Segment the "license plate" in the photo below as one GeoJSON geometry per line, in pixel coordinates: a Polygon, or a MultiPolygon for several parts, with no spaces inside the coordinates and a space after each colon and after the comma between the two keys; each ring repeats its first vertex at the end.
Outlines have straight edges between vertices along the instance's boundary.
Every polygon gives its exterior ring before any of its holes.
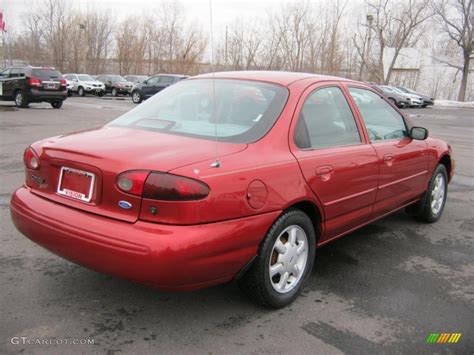
{"type": "Polygon", "coordinates": [[[57,193],[61,195],[85,202],[90,202],[92,198],[93,191],[95,178],[94,174],[89,172],[71,168],[67,167],[62,167],[61,169],[58,186],[57,193]]]}
{"type": "Polygon", "coordinates": [[[47,86],[48,89],[55,89],[56,85],[55,83],[48,83],[47,86]]]}

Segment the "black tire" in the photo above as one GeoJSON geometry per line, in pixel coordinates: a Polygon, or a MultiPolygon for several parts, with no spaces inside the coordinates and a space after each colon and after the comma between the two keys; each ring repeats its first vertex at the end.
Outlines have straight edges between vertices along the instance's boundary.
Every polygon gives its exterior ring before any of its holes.
{"type": "Polygon", "coordinates": [[[400,107],[397,103],[395,99],[394,98],[390,98],[388,99],[392,102],[394,106],[399,107],[400,107]]]}
{"type": "Polygon", "coordinates": [[[440,163],[435,170],[429,183],[428,188],[421,200],[407,209],[407,211],[414,216],[417,221],[428,223],[433,223],[439,220],[443,212],[447,198],[447,191],[448,177],[446,167],[440,163]],[[437,195],[435,191],[437,184],[437,179],[440,178],[443,180],[443,185],[442,190],[443,196],[442,203],[434,209],[431,204],[437,204],[433,202],[437,195]]]}
{"type": "Polygon", "coordinates": [[[97,96],[100,97],[104,96],[104,92],[102,91],[101,91],[97,93],[97,96]]]}
{"type": "Polygon", "coordinates": [[[50,103],[54,110],[55,109],[60,109],[62,107],[63,103],[63,101],[55,101],[50,103]]]}
{"type": "Polygon", "coordinates": [[[141,93],[137,90],[136,90],[131,93],[133,103],[137,104],[141,103],[143,99],[141,93]]]}
{"type": "Polygon", "coordinates": [[[67,96],[70,97],[71,97],[73,93],[71,92],[73,91],[69,90],[67,92],[67,96]]]}
{"type": "Polygon", "coordinates": [[[21,90],[17,90],[14,96],[15,104],[18,108],[26,108],[29,106],[29,102],[21,90]]]}
{"type": "Polygon", "coordinates": [[[112,92],[112,95],[113,97],[117,97],[118,95],[118,90],[115,88],[113,88],[111,94],[112,92]]]}
{"type": "Polygon", "coordinates": [[[297,297],[304,283],[311,273],[313,267],[315,256],[316,237],[312,222],[308,216],[302,211],[295,209],[291,209],[280,216],[273,224],[260,246],[255,259],[249,270],[238,280],[240,287],[245,294],[257,303],[270,308],[281,308],[293,302],[297,297]],[[302,276],[296,281],[292,289],[285,293],[277,292],[272,284],[276,282],[270,276],[270,263],[273,259],[275,252],[274,248],[277,239],[282,238],[286,229],[296,227],[304,231],[308,242],[307,249],[308,252],[302,276]]]}
{"type": "Polygon", "coordinates": [[[85,91],[83,87],[79,87],[78,90],[78,95],[82,97],[84,97],[86,95],[85,91]]]}

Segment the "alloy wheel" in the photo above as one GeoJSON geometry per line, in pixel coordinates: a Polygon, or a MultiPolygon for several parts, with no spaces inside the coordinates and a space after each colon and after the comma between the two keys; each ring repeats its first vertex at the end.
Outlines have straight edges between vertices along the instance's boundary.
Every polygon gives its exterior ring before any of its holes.
{"type": "Polygon", "coordinates": [[[445,193],[445,180],[443,174],[439,173],[436,177],[435,179],[433,188],[431,192],[431,209],[433,214],[436,215],[440,212],[444,203],[445,193]]]}
{"type": "Polygon", "coordinates": [[[269,271],[270,281],[274,290],[280,293],[288,293],[296,287],[304,274],[307,265],[308,257],[308,239],[304,230],[300,227],[296,225],[291,225],[282,231],[276,240],[273,246],[269,264],[269,271]]]}

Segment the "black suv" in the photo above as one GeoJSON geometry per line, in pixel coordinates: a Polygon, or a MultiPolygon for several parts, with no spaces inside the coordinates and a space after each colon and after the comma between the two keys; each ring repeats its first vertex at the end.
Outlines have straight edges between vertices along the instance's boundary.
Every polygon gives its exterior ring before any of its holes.
{"type": "Polygon", "coordinates": [[[0,100],[5,101],[14,101],[17,107],[24,108],[28,107],[30,103],[41,102],[49,102],[53,108],[57,109],[61,108],[63,102],[67,97],[66,81],[58,70],[50,67],[36,67],[29,66],[25,67],[13,67],[5,69],[0,72],[0,100]]]}
{"type": "Polygon", "coordinates": [[[133,88],[131,92],[132,100],[135,104],[139,104],[143,100],[148,98],[167,87],[182,80],[187,78],[187,76],[171,74],[161,74],[150,77],[142,83],[136,84],[133,88]]]}
{"type": "Polygon", "coordinates": [[[129,95],[134,83],[128,81],[119,75],[100,75],[95,79],[105,84],[105,90],[107,93],[111,93],[114,97],[120,94],[124,94],[129,95]]]}

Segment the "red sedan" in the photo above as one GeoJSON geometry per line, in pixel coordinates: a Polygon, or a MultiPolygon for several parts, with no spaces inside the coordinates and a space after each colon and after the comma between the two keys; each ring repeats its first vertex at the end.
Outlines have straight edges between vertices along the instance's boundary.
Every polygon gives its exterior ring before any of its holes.
{"type": "Polygon", "coordinates": [[[35,242],[60,256],[95,270],[167,290],[191,290],[237,280],[244,291],[262,305],[281,308],[295,299],[312,270],[316,248],[404,207],[420,221],[436,222],[442,214],[447,195],[447,185],[453,176],[454,162],[450,146],[439,139],[429,137],[426,129],[416,126],[381,95],[364,84],[339,78],[299,73],[273,72],[232,72],[198,76],[172,86],[102,128],[50,138],[34,143],[25,151],[26,183],[12,195],[11,216],[18,230],[35,242]]]}

